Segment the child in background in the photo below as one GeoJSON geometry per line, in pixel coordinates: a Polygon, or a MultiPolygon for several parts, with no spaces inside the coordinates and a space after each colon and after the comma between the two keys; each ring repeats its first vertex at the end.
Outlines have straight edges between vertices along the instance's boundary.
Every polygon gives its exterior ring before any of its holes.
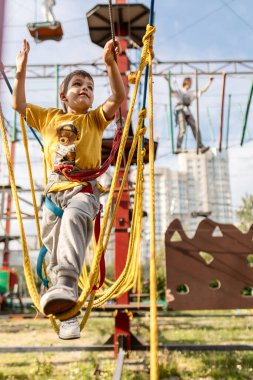
{"type": "Polygon", "coordinates": [[[198,137],[197,132],[196,123],[190,109],[190,106],[197,96],[200,97],[203,93],[207,91],[213,81],[213,77],[210,77],[208,82],[204,88],[198,92],[198,95],[195,90],[190,90],[192,85],[192,81],[190,77],[187,77],[183,79],[182,89],[177,89],[171,88],[171,94],[176,97],[177,103],[175,109],[176,119],[176,123],[179,128],[177,140],[177,149],[175,153],[182,153],[182,148],[181,150],[183,140],[186,130],[186,126],[188,125],[191,127],[194,138],[198,141],[198,147],[202,153],[206,152],[210,148],[203,145],[200,130],[198,130],[198,137]]]}
{"type": "MultiPolygon", "coordinates": [[[[119,43],[114,47],[112,40],[107,42],[104,48],[104,59],[110,83],[112,94],[104,103],[95,109],[90,111],[94,98],[94,83],[90,74],[82,70],[78,70],[71,73],[65,78],[60,88],[60,97],[64,109],[50,108],[46,109],[26,102],[25,85],[27,59],[30,48],[29,43],[24,39],[23,48],[18,54],[16,60],[17,71],[14,84],[12,106],[17,112],[26,117],[27,124],[37,130],[43,138],[44,152],[48,167],[51,172],[45,192],[54,204],[65,211],[61,219],[44,206],[42,228],[42,240],[49,253],[49,263],[47,267],[47,272],[52,285],[49,289],[41,298],[40,304],[44,314],[59,314],[70,310],[76,303],[78,299],[78,279],[81,272],[87,246],[91,238],[93,229],[93,221],[100,208],[99,193],[96,180],[82,183],[70,180],[60,173],[54,170],[59,163],[72,164],[76,170],[85,170],[98,168],[101,164],[101,155],[102,135],[104,130],[113,120],[116,112],[125,97],[125,88],[117,65],[114,59],[114,53],[119,54],[119,43]]],[[[72,339],[80,337],[80,329],[78,321],[76,317],[69,320],[61,322],[59,337],[63,339],[72,339]]]]}
{"type": "Polygon", "coordinates": [[[53,11],[53,7],[54,7],[56,3],[55,0],[43,0],[42,3],[42,10],[44,17],[45,21],[48,22],[55,23],[56,21],[53,11]]]}

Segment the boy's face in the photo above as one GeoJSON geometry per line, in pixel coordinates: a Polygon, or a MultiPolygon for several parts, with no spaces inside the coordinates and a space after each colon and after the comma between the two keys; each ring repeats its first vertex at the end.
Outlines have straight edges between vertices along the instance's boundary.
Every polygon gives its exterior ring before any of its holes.
{"type": "Polygon", "coordinates": [[[64,100],[67,109],[70,109],[79,113],[83,113],[88,111],[88,110],[92,105],[94,98],[94,86],[93,82],[90,78],[79,75],[74,75],[71,79],[68,86],[67,93],[61,95],[62,100],[64,100]]]}

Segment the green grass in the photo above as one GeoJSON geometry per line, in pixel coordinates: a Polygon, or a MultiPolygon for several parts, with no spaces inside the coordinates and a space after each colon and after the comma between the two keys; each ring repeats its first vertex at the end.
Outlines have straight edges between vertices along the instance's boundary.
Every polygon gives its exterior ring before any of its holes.
{"type": "MultiPolygon", "coordinates": [[[[60,352],[58,353],[34,353],[0,354],[0,380],[48,380],[111,379],[115,365],[113,353],[104,352],[96,353],[74,352],[60,352]]],[[[158,360],[159,366],[159,379],[183,380],[253,380],[253,352],[249,351],[241,352],[198,352],[160,351],[158,360]]],[[[158,323],[159,344],[166,344],[249,344],[253,344],[253,316],[238,318],[231,311],[231,317],[217,317],[221,312],[216,312],[214,317],[183,317],[159,318],[158,323]]],[[[0,328],[0,346],[71,346],[101,344],[106,341],[113,332],[114,326],[113,317],[109,318],[91,318],[80,339],[66,342],[60,340],[52,329],[48,320],[44,319],[24,320],[13,320],[1,319],[0,328]]],[[[149,379],[149,352],[132,352],[126,360],[124,366],[123,380],[144,380],[149,379]]],[[[131,332],[145,343],[149,343],[149,321],[148,315],[144,318],[134,318],[131,323],[131,332]]]]}

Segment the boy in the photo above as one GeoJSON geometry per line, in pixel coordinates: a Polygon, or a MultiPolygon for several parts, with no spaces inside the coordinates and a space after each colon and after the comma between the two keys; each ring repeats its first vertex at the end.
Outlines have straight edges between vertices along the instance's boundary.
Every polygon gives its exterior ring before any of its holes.
{"type": "MultiPolygon", "coordinates": [[[[12,106],[17,111],[25,117],[28,124],[39,131],[43,138],[45,155],[48,167],[51,172],[45,192],[52,202],[65,211],[61,219],[45,207],[43,211],[42,240],[49,253],[49,262],[47,270],[52,285],[42,297],[40,303],[44,314],[58,314],[69,310],[76,304],[78,297],[78,278],[81,272],[86,248],[91,238],[93,227],[92,222],[99,210],[99,192],[95,181],[83,183],[68,180],[54,169],[59,162],[70,163],[78,170],[93,169],[99,167],[101,163],[101,146],[103,130],[111,123],[118,108],[125,98],[125,88],[114,57],[114,51],[119,54],[119,43],[114,50],[113,41],[108,41],[104,48],[104,60],[107,70],[112,92],[111,96],[97,109],[90,111],[94,97],[94,85],[92,77],[87,72],[80,70],[70,73],[64,80],[60,89],[60,97],[64,110],[52,108],[46,109],[27,103],[25,93],[25,83],[27,59],[30,48],[28,42],[24,39],[23,48],[18,54],[16,60],[17,72],[14,84],[12,106]],[[92,193],[84,192],[87,185],[92,188],[92,193]]],[[[59,335],[60,339],[72,339],[80,337],[80,329],[78,321],[76,317],[61,323],[59,335]]]]}
{"type": "Polygon", "coordinates": [[[198,137],[197,132],[196,123],[194,118],[191,112],[190,107],[191,103],[198,97],[208,90],[213,80],[213,77],[210,77],[208,82],[205,87],[196,94],[196,91],[190,90],[192,85],[192,81],[190,77],[186,77],[183,81],[182,89],[171,89],[171,94],[177,98],[177,103],[175,108],[176,118],[176,122],[179,127],[178,135],[177,140],[177,149],[175,153],[182,153],[181,147],[186,129],[186,125],[189,125],[191,127],[195,140],[197,139],[198,143],[198,147],[201,151],[203,153],[210,148],[204,146],[202,142],[201,135],[200,131],[198,129],[198,137]]]}

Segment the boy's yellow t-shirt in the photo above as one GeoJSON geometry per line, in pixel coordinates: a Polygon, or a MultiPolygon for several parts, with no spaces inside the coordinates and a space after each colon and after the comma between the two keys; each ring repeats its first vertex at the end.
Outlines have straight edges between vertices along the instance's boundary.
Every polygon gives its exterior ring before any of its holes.
{"type": "MultiPolygon", "coordinates": [[[[82,170],[99,168],[101,164],[101,155],[102,135],[104,130],[111,122],[111,120],[106,120],[101,106],[94,110],[90,111],[85,114],[74,114],[64,113],[61,109],[51,108],[47,109],[28,103],[26,110],[26,120],[27,124],[37,130],[41,135],[43,139],[44,149],[44,153],[49,170],[53,171],[55,166],[65,163],[70,163],[82,170]]],[[[54,184],[49,191],[61,191],[78,186],[80,182],[69,181],[65,180],[54,184]]]]}

